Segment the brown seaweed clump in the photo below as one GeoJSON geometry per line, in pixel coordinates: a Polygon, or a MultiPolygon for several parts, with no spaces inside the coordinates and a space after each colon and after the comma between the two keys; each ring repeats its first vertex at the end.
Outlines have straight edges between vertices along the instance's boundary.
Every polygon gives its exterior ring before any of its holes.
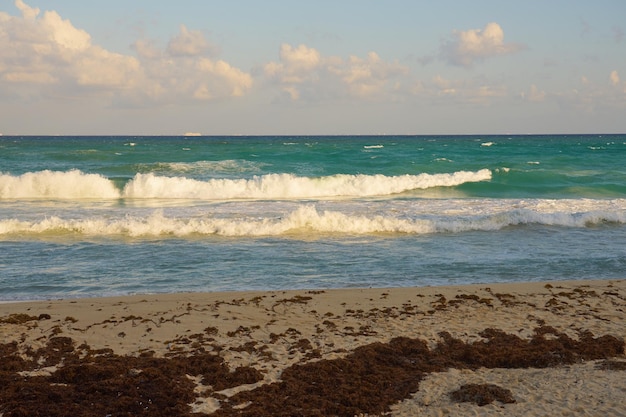
{"type": "Polygon", "coordinates": [[[0,345],[0,414],[6,417],[17,416],[182,416],[191,415],[189,404],[195,401],[194,384],[187,375],[201,375],[203,384],[212,385],[218,390],[255,382],[263,378],[254,368],[239,368],[232,373],[219,355],[200,352],[188,357],[155,358],[149,353],[138,357],[114,355],[110,350],[94,351],[84,344],[75,349],[73,340],[66,337],[52,337],[45,347],[27,353],[31,360],[26,360],[19,355],[16,343],[0,345]],[[48,372],[33,372],[56,365],[58,369],[48,372]]]}
{"type": "Polygon", "coordinates": [[[450,393],[451,399],[456,402],[471,402],[476,404],[482,406],[492,403],[494,401],[498,401],[505,404],[515,403],[515,401],[510,390],[493,384],[468,384],[462,385],[459,389],[450,393]]]}
{"type": "Polygon", "coordinates": [[[579,340],[574,340],[550,327],[540,327],[529,341],[496,329],[487,329],[480,333],[486,340],[467,343],[453,338],[446,332],[440,334],[442,340],[433,350],[429,350],[425,341],[400,337],[393,339],[388,343],[375,343],[358,348],[351,354],[343,358],[295,365],[284,371],[280,382],[262,386],[254,390],[240,393],[230,398],[215,415],[220,416],[254,416],[261,415],[284,416],[320,416],[324,415],[351,416],[362,414],[379,414],[389,411],[389,407],[418,391],[420,382],[428,373],[445,371],[450,368],[464,369],[491,368],[542,368],[617,356],[624,353],[624,341],[613,336],[594,337],[591,332],[581,332],[579,340]]]}
{"type": "MultiPolygon", "coordinates": [[[[589,360],[608,359],[624,355],[624,340],[608,335],[595,338],[590,332],[581,332],[577,341],[549,327],[539,327],[531,339],[525,340],[497,329],[486,329],[482,334],[484,340],[466,343],[442,332],[440,343],[432,350],[424,340],[401,337],[386,343],[374,343],[358,348],[343,358],[300,363],[283,370],[280,381],[263,385],[226,397],[217,391],[262,381],[263,375],[252,367],[241,367],[231,371],[219,353],[209,353],[202,348],[164,358],[156,358],[149,352],[136,356],[119,356],[108,350],[97,351],[84,344],[77,347],[72,339],[65,337],[53,337],[40,349],[22,351],[17,343],[0,344],[0,414],[4,417],[31,416],[193,416],[191,405],[200,395],[194,392],[195,385],[189,376],[201,376],[201,382],[206,388],[202,395],[219,400],[220,407],[213,416],[352,416],[362,414],[379,414],[389,411],[390,406],[409,397],[419,389],[420,381],[429,373],[450,369],[549,367],[589,360]]],[[[511,395],[491,387],[480,386],[461,389],[460,398],[481,396],[480,402],[488,401],[491,395],[496,400],[506,403],[511,395]]]]}

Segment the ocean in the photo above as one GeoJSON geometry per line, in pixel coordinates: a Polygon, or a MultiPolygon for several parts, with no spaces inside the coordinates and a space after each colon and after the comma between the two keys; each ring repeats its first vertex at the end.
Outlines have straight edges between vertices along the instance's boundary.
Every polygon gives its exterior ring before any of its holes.
{"type": "Polygon", "coordinates": [[[626,278],[626,135],[496,135],[492,136],[314,136],[220,137],[118,136],[112,137],[0,136],[0,301],[7,301],[178,292],[455,285],[477,283],[626,278]]]}

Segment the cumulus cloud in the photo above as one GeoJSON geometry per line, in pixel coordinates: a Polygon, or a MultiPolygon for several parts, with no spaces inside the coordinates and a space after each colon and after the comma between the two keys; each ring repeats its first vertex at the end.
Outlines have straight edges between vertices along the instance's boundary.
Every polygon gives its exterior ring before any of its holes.
{"type": "Polygon", "coordinates": [[[291,69],[307,71],[314,68],[319,65],[321,59],[318,51],[312,48],[309,48],[305,45],[300,45],[296,48],[295,48],[288,44],[282,44],[280,51],[280,60],[284,63],[291,69]]]}
{"type": "Polygon", "coordinates": [[[491,57],[518,52],[526,47],[521,44],[504,42],[504,33],[499,24],[493,22],[487,24],[484,29],[473,29],[465,31],[454,31],[451,38],[442,43],[440,51],[440,58],[452,65],[467,67],[472,67],[474,63],[491,57]]]}
{"type": "Polygon", "coordinates": [[[175,57],[180,56],[199,56],[211,53],[215,48],[205,38],[201,31],[191,31],[184,25],[180,25],[180,33],[169,41],[167,48],[167,53],[170,55],[175,57]]]}
{"type": "Polygon", "coordinates": [[[615,70],[613,70],[610,74],[609,78],[612,85],[616,86],[619,85],[620,81],[620,78],[618,72],[615,70]]]}
{"type": "Polygon", "coordinates": [[[265,75],[281,84],[301,84],[314,77],[320,66],[321,60],[320,53],[316,50],[305,45],[300,45],[296,48],[288,44],[281,45],[279,54],[280,62],[271,62],[265,65],[265,75]]]}
{"type": "Polygon", "coordinates": [[[135,51],[140,59],[150,60],[154,60],[159,59],[163,57],[163,52],[153,40],[141,39],[135,41],[131,46],[135,51]]]}
{"type": "Polygon", "coordinates": [[[618,96],[617,100],[623,102],[623,94],[626,94],[626,82],[622,81],[619,75],[617,70],[612,70],[609,76],[610,85],[614,88],[611,88],[612,92],[618,96]]]}
{"type": "Polygon", "coordinates": [[[92,44],[90,34],[73,26],[69,20],[64,20],[56,12],[47,11],[41,15],[40,10],[29,6],[21,0],[16,0],[15,4],[22,14],[21,18],[2,13],[0,31],[0,36],[4,41],[0,47],[0,77],[3,82],[47,84],[71,83],[78,85],[96,87],[119,88],[136,78],[139,64],[136,58],[110,52],[92,44]]]}
{"type": "Polygon", "coordinates": [[[23,15],[26,20],[34,20],[39,13],[40,13],[40,9],[27,6],[22,0],[16,0],[15,2],[15,6],[21,11],[23,15]]]}
{"type": "Polygon", "coordinates": [[[100,94],[116,101],[136,105],[140,105],[187,100],[205,100],[242,95],[249,90],[252,84],[252,76],[223,61],[209,58],[216,48],[198,31],[192,31],[181,25],[179,33],[171,39],[166,48],[159,48],[157,44],[149,40],[138,40],[134,45],[136,56],[114,52],[93,43],[90,34],[77,27],[54,11],[41,11],[28,5],[22,0],[15,0],[15,5],[22,16],[14,16],[0,11],[0,89],[19,95],[21,91],[36,91],[42,96],[63,93],[77,98],[82,94],[100,94]]]}
{"type": "Polygon", "coordinates": [[[352,56],[345,58],[334,56],[323,57],[319,51],[304,45],[295,46],[284,44],[280,47],[279,62],[270,62],[264,66],[264,75],[269,82],[279,86],[286,95],[293,100],[306,99],[316,100],[337,97],[377,98],[392,93],[399,78],[408,74],[408,68],[396,62],[385,62],[374,52],[369,53],[363,58],[352,56]]]}

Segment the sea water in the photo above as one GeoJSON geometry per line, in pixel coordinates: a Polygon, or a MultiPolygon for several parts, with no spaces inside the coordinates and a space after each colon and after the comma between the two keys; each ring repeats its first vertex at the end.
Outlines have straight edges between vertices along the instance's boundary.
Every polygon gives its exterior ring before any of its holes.
{"type": "Polygon", "coordinates": [[[358,287],[390,287],[574,279],[626,278],[626,135],[546,135],[542,136],[340,136],[204,137],[0,137],[0,300],[63,298],[168,292],[358,287]]]}

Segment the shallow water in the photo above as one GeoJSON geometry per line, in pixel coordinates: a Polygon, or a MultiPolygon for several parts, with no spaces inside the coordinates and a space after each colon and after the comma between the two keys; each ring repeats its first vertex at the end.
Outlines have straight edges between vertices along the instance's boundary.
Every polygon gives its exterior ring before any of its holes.
{"type": "Polygon", "coordinates": [[[464,284],[482,282],[575,279],[624,278],[626,267],[626,136],[612,136],[310,137],[80,137],[0,137],[0,300],[12,300],[160,292],[464,284]]]}

